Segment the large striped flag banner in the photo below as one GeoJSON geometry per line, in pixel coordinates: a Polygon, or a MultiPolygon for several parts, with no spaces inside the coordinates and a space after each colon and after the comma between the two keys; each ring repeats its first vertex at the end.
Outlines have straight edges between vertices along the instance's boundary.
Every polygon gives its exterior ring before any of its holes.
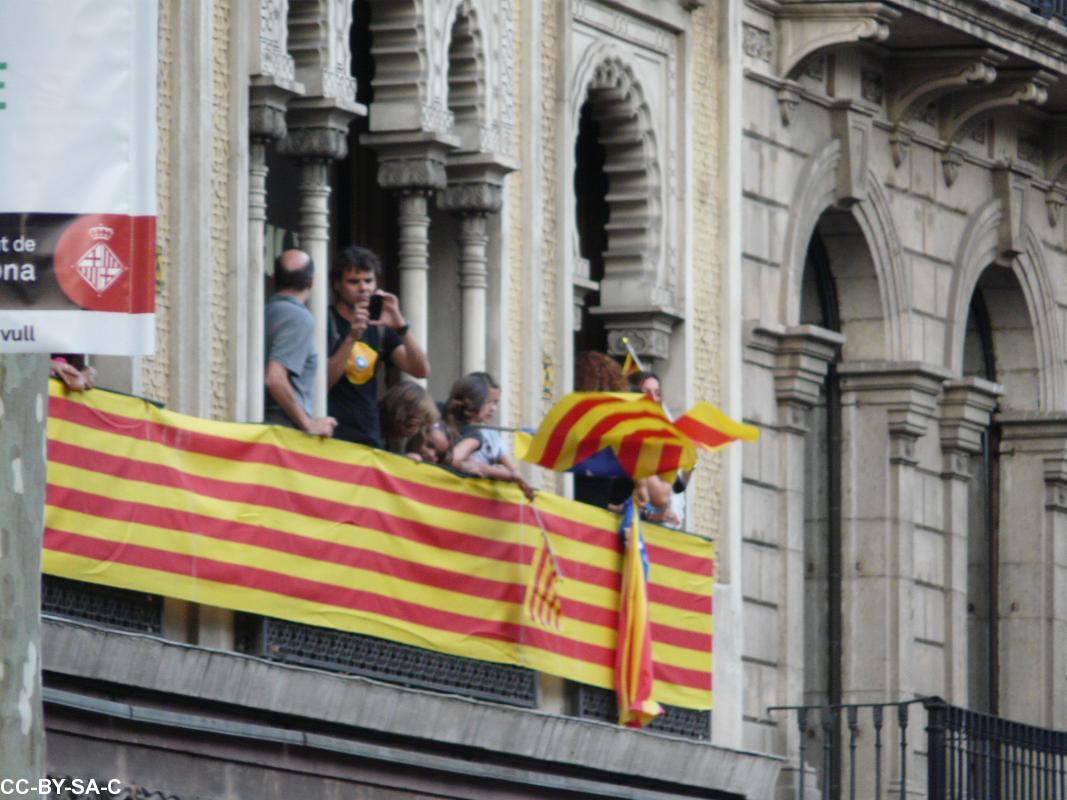
{"type": "Polygon", "coordinates": [[[640,394],[599,392],[575,392],[564,397],[549,411],[522,457],[527,461],[554,470],[605,476],[626,476],[637,479],[657,475],[668,475],[692,468],[696,460],[696,447],[715,449],[738,439],[752,441],[759,437],[759,428],[735,421],[703,401],[673,423],[661,405],[640,394]]]}
{"type": "Polygon", "coordinates": [[[0,0],[0,352],[47,353],[151,354],[154,350],[156,265],[157,17],[159,3],[137,0],[0,0]]]}
{"type": "MultiPolygon", "coordinates": [[[[558,596],[562,626],[554,628],[552,611],[531,616],[526,603],[541,530],[533,510],[513,484],[461,478],[446,470],[349,443],[319,439],[285,428],[204,420],[159,409],[142,400],[97,390],[72,394],[53,381],[48,419],[48,482],[43,568],[49,574],[369,635],[456,655],[523,666],[613,690],[623,559],[616,515],[540,491],[534,503],[564,580],[545,583],[545,597],[558,596]]],[[[648,563],[648,606],[654,696],[663,703],[695,709],[710,709],[712,650],[712,543],[698,536],[649,525],[645,529],[648,563]]]]}

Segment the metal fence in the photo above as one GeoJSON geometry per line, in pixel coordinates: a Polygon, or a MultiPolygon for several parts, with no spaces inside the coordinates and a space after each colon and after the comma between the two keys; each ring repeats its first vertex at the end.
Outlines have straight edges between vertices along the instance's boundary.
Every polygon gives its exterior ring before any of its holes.
{"type": "Polygon", "coordinates": [[[951,706],[937,697],[894,703],[771,707],[770,712],[792,712],[798,738],[798,765],[793,786],[797,800],[808,800],[816,796],[824,800],[879,800],[890,797],[924,797],[930,800],[1067,800],[1067,732],[1049,730],[951,706]]]}

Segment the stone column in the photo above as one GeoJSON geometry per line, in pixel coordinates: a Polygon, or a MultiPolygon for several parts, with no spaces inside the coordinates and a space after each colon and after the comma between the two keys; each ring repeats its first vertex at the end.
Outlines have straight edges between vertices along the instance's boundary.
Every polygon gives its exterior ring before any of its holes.
{"type": "Polygon", "coordinates": [[[334,106],[329,100],[295,101],[289,115],[285,152],[300,160],[299,205],[301,248],[310,254],[315,264],[315,277],[309,305],[315,320],[314,336],[320,350],[313,403],[313,414],[320,417],[326,413],[327,315],[330,289],[328,278],[330,259],[329,224],[329,197],[330,193],[329,166],[331,161],[344,158],[347,154],[347,126],[354,115],[351,111],[334,106]]]}
{"type": "MultiPolygon", "coordinates": [[[[752,330],[749,347],[764,350],[771,355],[768,365],[773,371],[778,414],[776,427],[779,477],[778,528],[779,563],[778,626],[780,640],[777,690],[773,698],[776,705],[794,705],[804,703],[806,565],[811,558],[805,551],[805,518],[807,471],[806,455],[812,408],[825,402],[824,383],[827,372],[845,338],[840,334],[814,326],[806,325],[783,330],[761,327],[752,330]]],[[[778,787],[796,787],[799,746],[799,733],[792,714],[774,718],[779,730],[779,752],[784,752],[792,761],[784,770],[778,787]]]]}
{"type": "Polygon", "coordinates": [[[266,152],[271,143],[282,140],[286,136],[285,106],[290,93],[272,83],[253,84],[250,90],[249,134],[250,138],[248,203],[249,215],[248,268],[246,285],[236,287],[237,297],[244,296],[243,302],[247,309],[247,345],[244,349],[248,366],[246,372],[249,385],[244,413],[246,421],[262,422],[264,410],[263,374],[265,357],[264,346],[265,229],[267,217],[267,177],[266,152]]]}
{"type": "MultiPolygon", "coordinates": [[[[839,369],[842,411],[841,527],[842,701],[846,703],[882,702],[915,696],[921,674],[917,669],[913,607],[919,601],[914,556],[916,520],[921,519],[923,496],[916,469],[920,461],[919,444],[935,414],[942,384],[949,374],[935,367],[914,363],[845,362],[839,369]]],[[[857,763],[857,777],[860,787],[873,773],[872,754],[865,750],[857,763]]],[[[911,721],[909,740],[921,742],[922,721],[911,721]]],[[[921,779],[912,751],[909,755],[908,774],[913,782],[921,779]]],[[[899,753],[886,753],[891,774],[899,774],[899,753]]],[[[895,718],[888,720],[884,741],[896,741],[895,718]]],[[[861,722],[861,736],[873,735],[869,719],[861,722]]],[[[868,796],[869,785],[859,795],[868,796]]]]}
{"type": "Polygon", "coordinates": [[[479,154],[461,154],[450,157],[447,169],[449,185],[438,194],[438,207],[455,213],[461,219],[460,244],[460,281],[463,325],[462,332],[461,374],[487,370],[486,344],[487,340],[487,300],[489,284],[486,249],[489,239],[487,228],[490,215],[499,213],[502,203],[503,177],[516,166],[479,154]]]}
{"type": "Polygon", "coordinates": [[[414,132],[363,135],[361,141],[379,152],[379,185],[396,193],[399,205],[399,239],[400,305],[416,342],[428,353],[429,306],[427,273],[429,269],[429,229],[428,198],[447,184],[445,165],[447,153],[459,143],[454,138],[435,133],[414,132]]]}
{"type": "Polygon", "coordinates": [[[976,524],[970,504],[970,485],[975,478],[972,459],[983,451],[983,439],[1001,391],[1000,386],[978,378],[968,378],[945,383],[941,411],[940,438],[942,455],[944,552],[943,586],[945,591],[944,634],[946,658],[943,697],[952,705],[967,706],[969,701],[968,670],[968,540],[976,524]]]}
{"type": "Polygon", "coordinates": [[[1067,726],[1067,701],[1064,677],[1067,672],[1067,528],[1067,414],[1039,414],[1031,412],[1009,412],[995,416],[1001,428],[998,557],[999,715],[1038,726],[1060,728],[1067,726]]]}

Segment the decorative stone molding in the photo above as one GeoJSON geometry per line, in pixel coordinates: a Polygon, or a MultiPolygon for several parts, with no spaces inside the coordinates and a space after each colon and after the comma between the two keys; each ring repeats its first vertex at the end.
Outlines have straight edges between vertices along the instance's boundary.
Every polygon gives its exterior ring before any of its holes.
{"type": "Polygon", "coordinates": [[[349,33],[352,21],[352,4],[344,0],[291,0],[288,13],[289,33],[289,50],[294,59],[296,76],[304,85],[309,96],[333,99],[339,107],[353,112],[364,111],[356,103],[356,82],[351,73],[351,58],[349,46],[349,33]]]}
{"type": "Polygon", "coordinates": [[[482,154],[454,154],[449,157],[446,167],[448,185],[438,193],[438,206],[442,209],[462,214],[469,213],[489,214],[498,212],[502,204],[504,180],[507,174],[517,169],[517,164],[482,154]]]}
{"type": "Polygon", "coordinates": [[[747,347],[767,351],[771,356],[770,365],[774,375],[776,397],[779,403],[791,403],[810,408],[819,402],[823,391],[825,377],[830,364],[834,362],[846,339],[842,334],[812,325],[801,325],[788,328],[762,323],[748,323],[747,347]]]}
{"type": "Polygon", "coordinates": [[[992,83],[997,75],[996,67],[1004,61],[1006,56],[990,49],[975,49],[954,48],[941,50],[925,49],[914,53],[898,54],[891,59],[887,73],[890,77],[887,95],[887,118],[894,124],[905,124],[917,114],[948,93],[969,86],[985,86],[992,83]]]}
{"type": "Polygon", "coordinates": [[[913,133],[910,128],[903,126],[897,125],[890,130],[889,137],[891,156],[895,167],[900,167],[905,161],[910,150],[913,138],[913,133]]]}
{"type": "Polygon", "coordinates": [[[591,117],[601,123],[601,142],[605,152],[604,170],[610,178],[607,199],[611,221],[608,227],[607,248],[603,255],[605,276],[602,285],[602,302],[605,306],[626,305],[626,287],[634,278],[655,281],[655,269],[660,260],[663,190],[651,112],[630,66],[618,57],[609,57],[598,64],[586,89],[586,99],[591,117]]]}
{"type": "Polygon", "coordinates": [[[995,166],[991,171],[994,198],[1001,202],[1001,214],[998,229],[998,261],[1008,264],[1023,252],[1025,244],[1022,238],[1026,217],[1026,201],[1027,191],[1030,185],[1030,178],[1028,174],[1018,169],[1015,164],[1003,163],[995,166]]]}
{"type": "Polygon", "coordinates": [[[384,188],[398,191],[415,190],[430,192],[444,188],[447,184],[446,164],[449,153],[458,147],[459,143],[456,138],[445,135],[423,132],[407,133],[365,134],[360,141],[379,153],[378,182],[384,188]]]}
{"type": "Polygon", "coordinates": [[[943,101],[939,124],[939,135],[948,148],[981,117],[999,109],[1015,107],[1022,105],[1039,106],[1046,102],[1048,95],[1048,88],[1055,78],[1049,73],[1038,70],[1002,70],[998,71],[996,81],[989,87],[980,90],[955,92],[943,101]]]}
{"type": "MultiPolygon", "coordinates": [[[[867,406],[885,406],[888,412],[889,432],[892,437],[913,441],[925,433],[929,422],[936,414],[943,383],[951,374],[939,366],[917,362],[890,363],[886,362],[844,362],[837,368],[840,377],[843,404],[861,404],[867,406]]],[[[902,443],[901,459],[911,459],[911,447],[902,443]]]]}
{"type": "Polygon", "coordinates": [[[283,139],[287,134],[286,109],[289,101],[294,95],[293,91],[283,88],[271,81],[261,81],[254,78],[249,89],[249,134],[254,140],[265,141],[277,141],[283,139]]]}
{"type": "Polygon", "coordinates": [[[486,68],[482,29],[475,5],[469,0],[465,0],[457,6],[448,48],[447,106],[452,118],[451,126],[461,141],[461,148],[474,151],[480,147],[481,131],[487,118],[487,107],[486,68]]]}
{"type": "Polygon", "coordinates": [[[865,199],[867,191],[871,134],[874,112],[865,106],[849,101],[843,101],[834,105],[831,111],[831,127],[834,137],[842,141],[841,156],[837,165],[837,186],[836,195],[839,203],[847,207],[865,199]]]}
{"type": "Polygon", "coordinates": [[[371,54],[375,64],[375,74],[372,83],[375,99],[370,121],[372,131],[407,129],[442,130],[442,128],[423,126],[424,109],[430,102],[428,86],[429,76],[429,55],[424,4],[423,0],[400,2],[393,0],[370,0],[370,29],[372,36],[371,54]]]}
{"type": "Polygon", "coordinates": [[[944,460],[944,473],[970,478],[968,459],[959,457],[981,453],[982,441],[1003,390],[1000,385],[978,378],[973,377],[948,381],[944,385],[941,407],[940,437],[944,460]]]}
{"type": "Polygon", "coordinates": [[[336,160],[344,158],[348,151],[348,125],[355,114],[335,107],[328,101],[318,101],[294,100],[290,105],[287,117],[288,132],[281,146],[282,151],[291,156],[305,160],[336,160]]]}
{"type": "Polygon", "coordinates": [[[805,59],[818,51],[828,47],[865,41],[877,43],[889,38],[889,24],[901,16],[901,12],[879,2],[816,2],[812,3],[791,3],[780,7],[777,12],[779,49],[777,75],[782,78],[795,78],[795,71],[805,59]]]}
{"type": "Polygon", "coordinates": [[[772,37],[770,31],[748,23],[743,23],[743,30],[742,49],[746,55],[764,62],[770,63],[773,55],[772,37]]]}
{"type": "Polygon", "coordinates": [[[250,54],[249,75],[270,79],[282,86],[291,86],[295,81],[295,70],[294,61],[287,48],[289,0],[259,0],[259,14],[249,14],[249,22],[252,26],[251,37],[253,44],[250,54]]]}
{"type": "Polygon", "coordinates": [[[963,162],[963,157],[961,152],[955,147],[951,147],[942,153],[941,160],[944,180],[947,187],[951,187],[958,178],[959,172],[963,162]]]}
{"type": "Polygon", "coordinates": [[[777,90],[777,96],[782,124],[786,126],[790,125],[796,109],[799,105],[800,101],[800,86],[792,81],[787,81],[777,90]]]}
{"type": "Polygon", "coordinates": [[[1050,227],[1057,227],[1062,217],[1062,211],[1065,204],[1067,204],[1067,192],[1060,188],[1053,186],[1047,190],[1045,196],[1046,214],[1050,227]]]}
{"type": "Polygon", "coordinates": [[[678,315],[666,310],[654,308],[606,311],[602,306],[591,309],[592,313],[603,317],[608,339],[608,353],[614,356],[623,357],[627,351],[623,339],[628,339],[631,346],[639,357],[650,360],[666,360],[669,356],[670,334],[675,324],[682,318],[678,315]]]}

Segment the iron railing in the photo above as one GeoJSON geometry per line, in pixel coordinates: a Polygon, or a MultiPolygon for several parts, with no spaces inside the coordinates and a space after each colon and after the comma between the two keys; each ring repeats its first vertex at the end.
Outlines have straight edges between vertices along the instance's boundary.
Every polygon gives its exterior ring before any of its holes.
{"type": "Polygon", "coordinates": [[[924,797],[928,800],[1067,800],[1067,732],[1045,729],[959,708],[934,697],[894,703],[770,707],[769,712],[793,712],[798,738],[794,787],[797,800],[818,796],[823,800],[880,800],[887,797],[924,797]],[[925,764],[925,788],[922,784],[922,760],[925,764]],[[925,720],[925,742],[920,734],[925,720]]]}

